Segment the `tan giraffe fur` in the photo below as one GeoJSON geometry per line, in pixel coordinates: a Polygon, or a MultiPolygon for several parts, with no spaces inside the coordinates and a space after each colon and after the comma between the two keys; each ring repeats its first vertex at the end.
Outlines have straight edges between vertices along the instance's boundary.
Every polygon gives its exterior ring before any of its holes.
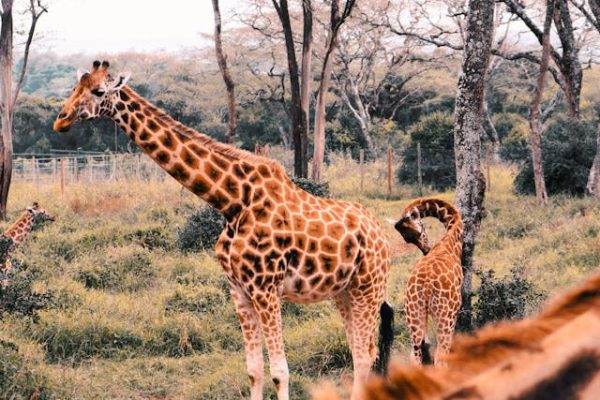
{"type": "MultiPolygon", "coordinates": [[[[388,378],[371,377],[365,386],[361,388],[359,398],[367,400],[485,399],[579,399],[594,400],[600,398],[600,307],[600,271],[596,271],[586,282],[562,295],[557,296],[539,315],[520,321],[502,322],[486,326],[470,335],[457,335],[450,353],[446,357],[447,364],[446,368],[403,365],[395,359],[391,364],[388,378]]],[[[333,389],[328,388],[315,394],[315,400],[335,400],[340,399],[333,389]]]]}
{"type": "Polygon", "coordinates": [[[281,324],[281,299],[299,303],[312,303],[332,298],[339,309],[353,357],[355,384],[365,379],[375,358],[375,328],[377,312],[384,298],[389,268],[389,246],[382,229],[365,208],[357,204],[315,197],[295,186],[277,162],[219,143],[177,122],[126,86],[127,76],[110,77],[107,63],[95,62],[91,73],[80,73],[79,81],[54,124],[54,130],[65,131],[76,121],[103,116],[110,117],[120,125],[133,141],[179,182],[225,216],[227,224],[216,245],[216,254],[227,277],[244,338],[248,374],[251,382],[251,399],[262,399],[264,376],[261,330],[267,346],[271,375],[276,387],[278,399],[288,399],[288,365],[285,357],[281,324]]]}
{"type": "Polygon", "coordinates": [[[8,278],[12,272],[12,263],[10,259],[9,254],[14,252],[19,245],[25,240],[33,228],[36,222],[42,219],[47,220],[54,221],[55,217],[50,214],[36,202],[35,202],[25,210],[21,215],[3,234],[6,237],[12,239],[12,246],[9,248],[7,253],[0,256],[0,283],[2,286],[6,286],[9,280],[8,278]]]}
{"type": "Polygon", "coordinates": [[[443,362],[443,357],[450,349],[458,312],[461,302],[461,289],[463,278],[461,263],[463,231],[463,223],[457,210],[448,202],[435,198],[422,198],[413,201],[404,209],[399,220],[395,223],[395,227],[407,242],[415,244],[426,255],[417,261],[409,277],[405,297],[405,313],[413,347],[412,358],[414,363],[431,362],[428,350],[428,318],[432,317],[435,327],[437,346],[434,359],[436,364],[443,362]],[[426,217],[438,218],[444,225],[447,232],[431,249],[422,221],[426,217]]]}

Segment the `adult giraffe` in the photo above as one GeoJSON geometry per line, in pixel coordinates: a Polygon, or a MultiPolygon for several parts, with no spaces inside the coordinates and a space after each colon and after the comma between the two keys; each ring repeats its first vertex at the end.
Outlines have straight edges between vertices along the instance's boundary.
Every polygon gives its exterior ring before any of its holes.
{"type": "Polygon", "coordinates": [[[126,86],[129,75],[120,75],[114,78],[108,73],[109,62],[94,61],[92,72],[78,73],[78,82],[54,124],[54,131],[66,131],[77,121],[106,116],[118,123],[134,142],[180,183],[225,216],[227,224],[216,245],[216,254],[227,277],[244,337],[248,375],[251,383],[251,400],[262,399],[264,367],[260,334],[262,330],[268,350],[271,374],[280,400],[289,399],[288,386],[289,375],[282,337],[280,300],[285,299],[299,303],[311,303],[333,298],[343,320],[346,335],[353,355],[354,386],[365,379],[375,358],[375,327],[378,307],[386,311],[384,300],[389,268],[389,245],[379,224],[361,205],[315,197],[295,186],[278,163],[215,141],[177,122],[126,86]]]}

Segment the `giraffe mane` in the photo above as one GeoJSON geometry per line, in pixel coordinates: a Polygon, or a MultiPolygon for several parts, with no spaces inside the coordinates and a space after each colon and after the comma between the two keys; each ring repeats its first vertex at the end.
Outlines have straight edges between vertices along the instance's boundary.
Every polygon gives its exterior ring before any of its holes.
{"type": "Polygon", "coordinates": [[[285,176],[285,170],[281,164],[275,160],[258,155],[249,152],[218,141],[196,130],[189,127],[174,119],[163,110],[157,107],[141,96],[128,86],[121,89],[132,94],[134,94],[145,102],[145,106],[152,108],[158,114],[158,118],[170,128],[179,134],[199,143],[228,158],[243,161],[247,161],[251,163],[261,163],[269,166],[274,170],[280,171],[285,176]]]}

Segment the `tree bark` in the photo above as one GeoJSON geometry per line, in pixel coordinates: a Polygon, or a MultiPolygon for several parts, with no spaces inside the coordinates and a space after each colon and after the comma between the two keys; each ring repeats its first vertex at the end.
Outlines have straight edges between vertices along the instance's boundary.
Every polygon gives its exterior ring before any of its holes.
{"type": "MultiPolygon", "coordinates": [[[[312,76],[312,59],[313,37],[313,12],[311,0],[303,0],[302,4],[303,8],[303,44],[302,55],[301,78],[301,100],[302,116],[304,124],[307,134],[310,129],[310,103],[312,76]]],[[[306,134],[306,140],[303,141],[302,153],[305,160],[308,160],[308,139],[306,134]]]]}
{"type": "Polygon", "coordinates": [[[282,27],[284,33],[290,79],[291,103],[290,110],[294,149],[294,172],[297,177],[307,177],[308,171],[308,165],[307,154],[303,149],[307,149],[307,142],[308,138],[306,120],[303,116],[298,63],[295,51],[295,46],[292,29],[287,0],[271,0],[278,14],[282,27]]]}
{"type": "Polygon", "coordinates": [[[597,126],[596,152],[592,166],[588,177],[588,181],[586,187],[587,194],[591,196],[595,196],[600,198],[599,182],[600,178],[600,121],[597,126]]]}
{"type": "Polygon", "coordinates": [[[537,204],[545,207],[548,203],[548,198],[545,183],[542,159],[541,139],[542,131],[542,123],[539,118],[540,108],[544,87],[545,77],[549,62],[550,54],[550,34],[555,7],[555,0],[547,0],[546,5],[546,14],[543,31],[542,54],[540,65],[540,69],[530,110],[529,120],[530,130],[530,145],[532,157],[532,163],[537,204]]]}
{"type": "Polygon", "coordinates": [[[12,157],[13,153],[12,140],[12,121],[13,113],[12,100],[13,42],[13,21],[12,12],[13,0],[2,0],[2,9],[0,35],[0,105],[1,113],[0,117],[1,121],[0,150],[0,219],[5,219],[7,206],[8,194],[10,187],[12,171],[12,157]]]}
{"type": "Polygon", "coordinates": [[[228,114],[229,118],[228,125],[228,131],[226,139],[226,143],[232,143],[237,126],[237,118],[235,100],[235,84],[232,78],[227,65],[226,56],[223,51],[221,29],[221,16],[219,6],[219,0],[212,0],[213,9],[214,11],[215,31],[214,35],[216,55],[219,67],[226,87],[228,98],[228,114]]]}
{"type": "MultiPolygon", "coordinates": [[[[592,166],[588,175],[588,179],[586,187],[586,191],[588,195],[600,198],[600,189],[599,185],[600,173],[600,122],[597,128],[597,145],[596,152],[592,166]]],[[[586,18],[596,29],[600,34],[600,0],[588,0],[590,11],[587,11],[583,3],[577,3],[573,2],[582,12],[586,18]]]]}
{"type": "Polygon", "coordinates": [[[326,45],[326,50],[320,77],[320,81],[315,109],[314,130],[314,145],[313,162],[312,179],[318,181],[322,179],[322,173],[324,157],[325,135],[326,97],[331,80],[331,75],[333,67],[333,53],[337,44],[337,36],[340,28],[349,16],[355,3],[355,0],[347,0],[343,12],[340,14],[338,0],[332,0],[329,33],[326,45]]]}
{"type": "Polygon", "coordinates": [[[464,232],[462,262],[464,277],[461,311],[459,315],[457,328],[462,331],[472,330],[471,299],[473,257],[477,235],[482,219],[485,188],[485,179],[481,166],[481,134],[483,127],[483,120],[485,79],[489,62],[493,36],[494,0],[469,0],[464,51],[461,75],[458,82],[458,91],[456,100],[454,141],[457,173],[456,202],[464,223],[464,232]]]}

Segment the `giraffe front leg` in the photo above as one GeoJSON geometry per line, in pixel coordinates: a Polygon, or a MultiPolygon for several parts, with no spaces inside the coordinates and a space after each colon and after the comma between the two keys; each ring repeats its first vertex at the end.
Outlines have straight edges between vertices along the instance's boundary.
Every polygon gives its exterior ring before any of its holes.
{"type": "Polygon", "coordinates": [[[250,299],[240,290],[234,286],[230,284],[230,291],[235,304],[236,311],[241,327],[243,335],[245,350],[247,370],[251,386],[251,400],[262,400],[263,395],[264,377],[264,363],[260,333],[261,326],[258,316],[250,299]]]}
{"type": "Polygon", "coordinates": [[[284,349],[281,319],[281,305],[275,289],[264,291],[254,302],[255,308],[260,318],[262,325],[263,333],[268,350],[270,370],[271,377],[275,385],[278,400],[289,400],[289,371],[284,349]]]}

